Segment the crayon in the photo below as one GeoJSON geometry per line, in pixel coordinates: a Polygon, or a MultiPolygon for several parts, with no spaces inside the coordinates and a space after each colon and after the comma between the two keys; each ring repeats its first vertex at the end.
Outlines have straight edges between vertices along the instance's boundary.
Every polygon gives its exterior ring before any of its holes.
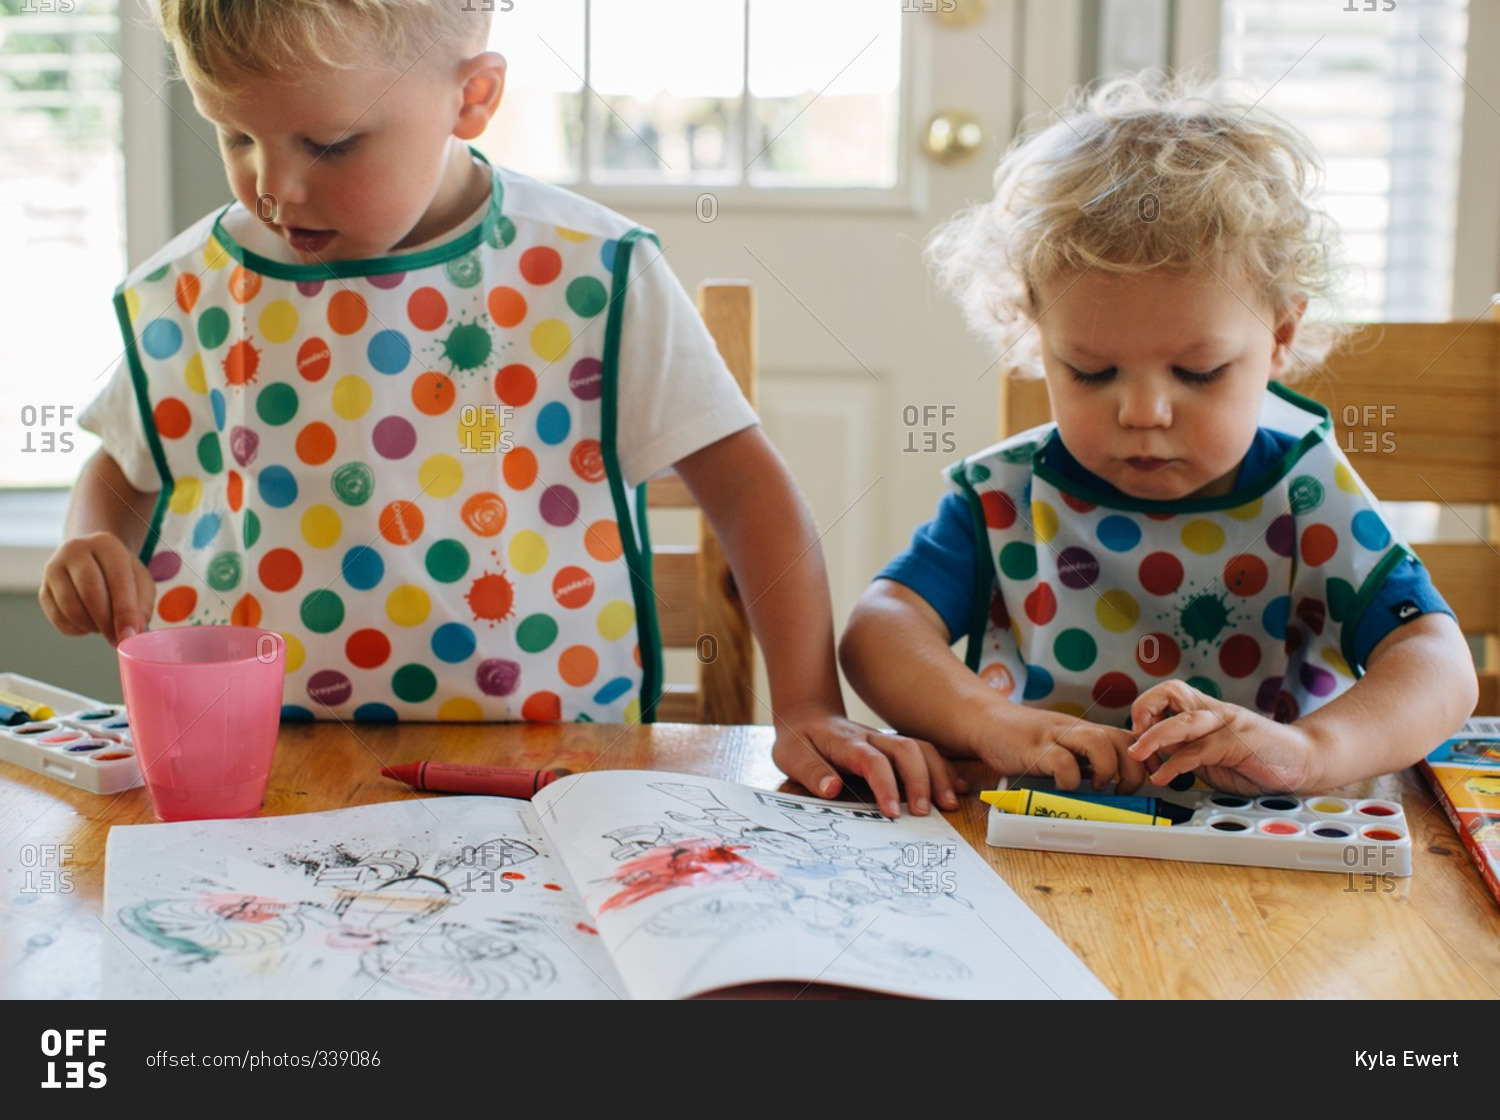
{"type": "Polygon", "coordinates": [[[0,691],[0,719],[10,725],[52,718],[55,713],[51,707],[19,695],[0,691]],[[17,711],[25,715],[24,719],[14,718],[17,711]]]}
{"type": "Polygon", "coordinates": [[[403,782],[414,790],[440,792],[477,794],[528,799],[545,786],[571,772],[566,770],[546,770],[422,761],[381,768],[381,775],[403,782]]]}
{"type": "Polygon", "coordinates": [[[1009,789],[1000,791],[982,791],[981,799],[1003,811],[1015,814],[1159,826],[1170,826],[1192,816],[1190,809],[1154,798],[1129,796],[1088,794],[1066,795],[1028,789],[1009,789]]]}

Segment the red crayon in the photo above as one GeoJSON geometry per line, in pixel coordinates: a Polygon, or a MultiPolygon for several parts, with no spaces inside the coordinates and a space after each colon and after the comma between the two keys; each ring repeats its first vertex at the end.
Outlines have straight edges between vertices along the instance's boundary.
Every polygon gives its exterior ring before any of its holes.
{"type": "Polygon", "coordinates": [[[414,790],[425,791],[475,794],[530,799],[538,790],[570,772],[509,767],[445,763],[424,761],[381,768],[381,775],[403,782],[414,790]]]}

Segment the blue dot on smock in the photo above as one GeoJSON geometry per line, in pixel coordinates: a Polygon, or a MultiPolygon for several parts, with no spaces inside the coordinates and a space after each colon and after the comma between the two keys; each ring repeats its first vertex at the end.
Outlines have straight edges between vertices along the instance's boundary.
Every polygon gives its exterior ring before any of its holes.
{"type": "Polygon", "coordinates": [[[374,702],[361,705],[354,710],[353,719],[358,722],[398,722],[399,718],[394,709],[383,703],[374,702]]]}
{"type": "Polygon", "coordinates": [[[1357,513],[1352,520],[1352,533],[1358,543],[1369,550],[1382,550],[1390,543],[1391,537],[1390,532],[1381,518],[1375,511],[1367,509],[1357,513]]]}
{"type": "Polygon", "coordinates": [[[1139,525],[1132,519],[1119,515],[1112,515],[1103,519],[1099,524],[1096,531],[1100,543],[1113,552],[1122,553],[1134,548],[1139,542],[1142,534],[1139,525]]]}
{"type": "Polygon", "coordinates": [[[594,702],[601,704],[608,704],[625,694],[632,686],[631,679],[624,677],[618,677],[605,684],[594,696],[594,702]]]}
{"type": "Polygon", "coordinates": [[[1026,665],[1026,681],[1022,700],[1037,700],[1045,697],[1053,691],[1054,681],[1050,673],[1040,666],[1032,665],[1026,665]]]}
{"type": "Polygon", "coordinates": [[[183,336],[181,329],[174,321],[158,319],[150,323],[140,335],[140,344],[149,356],[156,359],[165,359],[176,353],[182,344],[183,336]]]}
{"type": "Polygon", "coordinates": [[[411,346],[405,335],[398,331],[388,329],[377,332],[368,343],[367,354],[370,365],[380,373],[389,375],[399,373],[408,366],[411,356],[411,346]]]}
{"type": "Polygon", "coordinates": [[[206,513],[198,519],[194,526],[192,533],[192,546],[197,549],[206,548],[217,536],[220,528],[221,520],[217,513],[206,513]]]}
{"type": "Polygon", "coordinates": [[[602,244],[600,254],[601,261],[606,271],[613,272],[615,265],[615,260],[618,244],[618,239],[609,239],[602,244]]]}
{"type": "Polygon", "coordinates": [[[309,709],[298,705],[282,705],[280,719],[284,722],[312,722],[315,717],[309,709]]]}
{"type": "Polygon", "coordinates": [[[1285,641],[1290,611],[1291,598],[1286,594],[1272,600],[1264,609],[1261,621],[1263,629],[1273,640],[1285,641]]]}
{"type": "Polygon", "coordinates": [[[571,427],[571,420],[567,407],[555,401],[546,405],[537,416],[536,427],[538,437],[547,445],[557,445],[567,438],[571,427]]]}
{"type": "Polygon", "coordinates": [[[341,569],[344,580],[354,589],[364,592],[373,588],[383,579],[384,563],[378,552],[371,548],[362,545],[349,549],[345,555],[341,569]]]}
{"type": "Polygon", "coordinates": [[[464,661],[473,654],[477,646],[477,640],[473,630],[468,626],[454,621],[442,625],[434,632],[431,641],[431,646],[434,656],[447,663],[456,663],[464,661]]]}
{"type": "Polygon", "coordinates": [[[217,387],[209,392],[209,397],[216,427],[218,431],[223,431],[226,423],[226,403],[224,395],[217,387]]]}
{"type": "Polygon", "coordinates": [[[286,467],[275,465],[267,468],[260,473],[258,481],[259,492],[262,500],[266,504],[275,508],[285,508],[297,501],[298,487],[295,478],[286,467]]]}

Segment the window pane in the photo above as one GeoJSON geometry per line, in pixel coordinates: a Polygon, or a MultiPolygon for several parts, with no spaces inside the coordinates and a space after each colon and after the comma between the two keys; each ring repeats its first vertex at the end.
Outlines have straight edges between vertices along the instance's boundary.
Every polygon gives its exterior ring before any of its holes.
{"type": "Polygon", "coordinates": [[[123,183],[117,5],[113,0],[73,3],[0,0],[0,271],[0,304],[6,348],[0,379],[0,486],[69,485],[98,441],[76,430],[76,412],[96,394],[122,351],[118,328],[110,311],[113,291],[125,270],[123,183]]]}
{"type": "Polygon", "coordinates": [[[595,0],[590,6],[590,83],[596,96],[589,105],[597,165],[595,177],[599,182],[735,182],[739,178],[737,131],[744,75],[744,0],[595,0]],[[662,28],[672,28],[671,36],[663,37],[662,28]]]}
{"type": "Polygon", "coordinates": [[[1363,2],[1310,4],[1290,0],[1223,0],[1222,72],[1247,79],[1256,92],[1265,91],[1263,105],[1291,119],[1319,149],[1325,161],[1325,202],[1344,234],[1350,267],[1347,318],[1374,320],[1441,320],[1452,315],[1451,285],[1463,100],[1467,14],[1466,0],[1426,0],[1368,12],[1363,2]]]}
{"type": "Polygon", "coordinates": [[[501,105],[485,134],[474,145],[493,161],[532,176],[554,182],[576,182],[580,175],[585,62],[583,0],[548,0],[544,3],[515,4],[511,10],[494,14],[490,45],[507,59],[506,83],[501,105]]]}
{"type": "Polygon", "coordinates": [[[823,0],[815,5],[802,0],[750,0],[749,86],[753,113],[748,175],[752,184],[891,187],[897,183],[901,57],[900,6],[859,0],[823,0]]]}

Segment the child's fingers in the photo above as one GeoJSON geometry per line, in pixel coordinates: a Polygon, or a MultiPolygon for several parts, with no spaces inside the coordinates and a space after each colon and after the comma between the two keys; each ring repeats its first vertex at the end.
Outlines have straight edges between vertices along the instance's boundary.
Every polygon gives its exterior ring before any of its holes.
{"type": "Polygon", "coordinates": [[[958,793],[967,789],[967,784],[957,777],[948,762],[931,742],[897,734],[879,732],[870,735],[870,742],[891,760],[905,793],[908,806],[914,815],[926,815],[934,802],[941,808],[954,810],[959,807],[958,793]]]}
{"type": "Polygon", "coordinates": [[[1138,737],[1128,748],[1128,755],[1142,761],[1154,755],[1171,755],[1224,727],[1224,721],[1215,713],[1206,709],[1179,713],[1158,723],[1138,737]]]}
{"type": "Polygon", "coordinates": [[[60,584],[55,592],[50,582],[40,589],[39,600],[44,613],[53,626],[60,632],[69,636],[80,636],[93,632],[88,622],[86,612],[70,585],[60,584]]]}

